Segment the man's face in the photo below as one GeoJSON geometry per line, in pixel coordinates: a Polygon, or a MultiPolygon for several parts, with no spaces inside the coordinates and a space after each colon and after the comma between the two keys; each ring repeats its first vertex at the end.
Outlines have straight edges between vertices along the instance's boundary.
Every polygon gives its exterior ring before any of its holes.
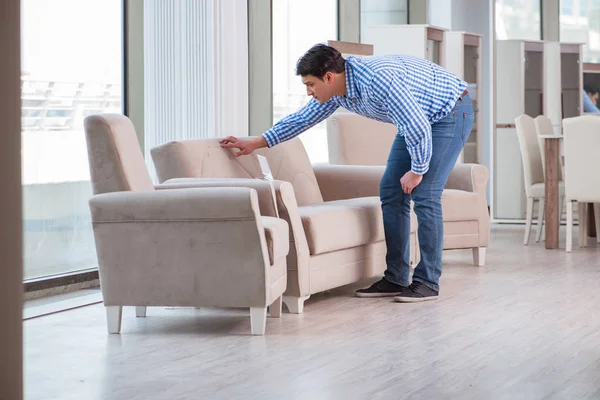
{"type": "Polygon", "coordinates": [[[597,106],[598,104],[598,100],[600,96],[600,95],[598,92],[596,93],[587,92],[588,96],[591,100],[593,104],[597,106]]]}
{"type": "Polygon", "coordinates": [[[322,79],[320,79],[312,75],[302,76],[302,81],[305,86],[307,91],[307,95],[311,96],[321,104],[325,103],[330,100],[333,95],[333,84],[334,76],[332,72],[327,72],[322,79]]]}

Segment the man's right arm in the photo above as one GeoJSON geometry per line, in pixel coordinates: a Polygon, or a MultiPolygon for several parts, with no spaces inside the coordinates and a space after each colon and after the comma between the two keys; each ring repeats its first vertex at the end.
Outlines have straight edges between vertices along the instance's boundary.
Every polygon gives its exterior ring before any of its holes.
{"type": "Polygon", "coordinates": [[[269,130],[262,135],[267,143],[268,147],[272,147],[282,142],[292,139],[313,126],[324,120],[336,110],[339,106],[332,99],[323,104],[320,103],[313,98],[309,102],[298,111],[283,118],[279,121],[269,130]]]}

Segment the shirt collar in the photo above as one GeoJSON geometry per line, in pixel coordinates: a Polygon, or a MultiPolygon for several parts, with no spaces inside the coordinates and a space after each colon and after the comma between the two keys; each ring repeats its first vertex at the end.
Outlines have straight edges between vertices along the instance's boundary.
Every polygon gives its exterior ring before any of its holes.
{"type": "Polygon", "coordinates": [[[355,62],[354,57],[351,56],[347,58],[345,65],[346,79],[346,97],[351,100],[358,97],[358,91],[356,85],[355,77],[352,65],[355,62]]]}

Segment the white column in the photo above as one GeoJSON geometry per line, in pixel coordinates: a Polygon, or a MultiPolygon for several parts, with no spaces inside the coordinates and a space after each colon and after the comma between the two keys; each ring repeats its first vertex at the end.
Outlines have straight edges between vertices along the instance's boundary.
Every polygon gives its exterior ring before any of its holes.
{"type": "Polygon", "coordinates": [[[2,142],[0,149],[0,182],[2,182],[2,205],[0,209],[0,252],[2,259],[0,286],[0,314],[2,321],[0,332],[0,351],[2,362],[2,370],[0,374],[0,399],[23,399],[22,324],[22,295],[23,287],[22,278],[23,272],[22,251],[22,197],[21,174],[21,152],[20,45],[20,1],[10,0],[0,0],[0,53],[3,59],[0,66],[0,135],[2,142]]]}
{"type": "Polygon", "coordinates": [[[219,137],[229,135],[248,136],[248,51],[247,2],[232,0],[145,0],[144,10],[144,140],[147,164],[154,175],[150,151],[155,146],[173,140],[219,137]]]}

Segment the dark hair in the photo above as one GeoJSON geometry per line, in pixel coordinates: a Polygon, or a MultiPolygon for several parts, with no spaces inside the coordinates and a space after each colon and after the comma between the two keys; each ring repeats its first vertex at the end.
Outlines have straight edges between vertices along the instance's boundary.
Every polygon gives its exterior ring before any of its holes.
{"type": "Polygon", "coordinates": [[[298,61],[296,67],[296,75],[305,76],[312,75],[320,79],[328,72],[340,73],[345,71],[345,61],[340,52],[334,48],[324,44],[317,44],[308,50],[298,61]]]}
{"type": "Polygon", "coordinates": [[[590,93],[593,94],[599,93],[599,91],[598,87],[594,84],[591,84],[589,83],[584,85],[584,89],[586,93],[590,93]]]}

